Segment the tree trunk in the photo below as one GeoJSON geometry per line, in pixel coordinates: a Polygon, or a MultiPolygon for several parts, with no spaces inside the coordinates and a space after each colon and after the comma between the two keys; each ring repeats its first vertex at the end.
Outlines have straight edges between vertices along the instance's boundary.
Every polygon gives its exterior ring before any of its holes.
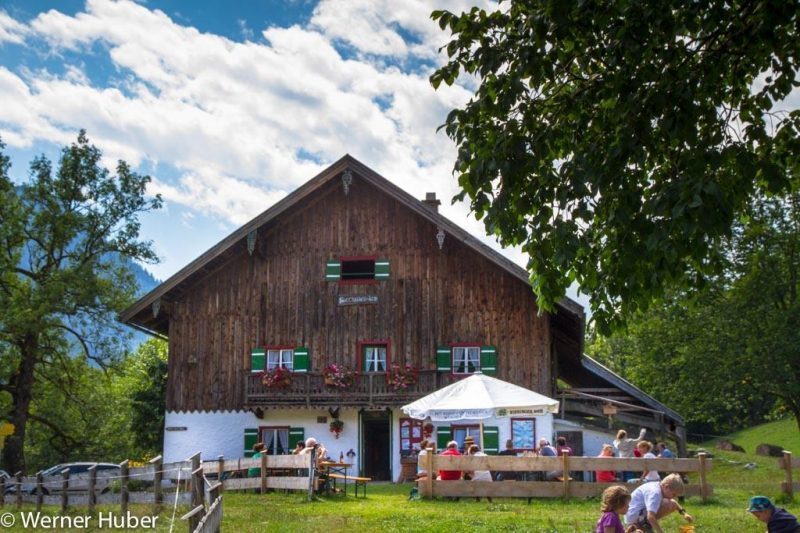
{"type": "Polygon", "coordinates": [[[15,427],[14,433],[6,438],[3,450],[3,461],[8,471],[12,473],[25,470],[24,444],[26,427],[29,416],[29,411],[35,378],[34,369],[38,359],[39,337],[34,333],[27,333],[19,345],[21,358],[18,369],[10,381],[12,401],[9,420],[15,427]]]}

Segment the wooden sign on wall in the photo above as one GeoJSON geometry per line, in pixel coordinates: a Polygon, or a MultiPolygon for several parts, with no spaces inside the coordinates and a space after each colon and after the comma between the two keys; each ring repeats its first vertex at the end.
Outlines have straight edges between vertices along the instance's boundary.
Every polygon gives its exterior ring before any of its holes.
{"type": "Polygon", "coordinates": [[[337,303],[339,306],[354,305],[377,304],[379,299],[377,295],[338,295],[337,299],[337,303]]]}

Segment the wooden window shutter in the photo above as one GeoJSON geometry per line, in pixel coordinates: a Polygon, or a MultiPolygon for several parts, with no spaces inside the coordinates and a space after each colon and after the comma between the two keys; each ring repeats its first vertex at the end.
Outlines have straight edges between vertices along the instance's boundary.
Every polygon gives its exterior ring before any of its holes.
{"type": "Polygon", "coordinates": [[[290,428],[288,434],[288,440],[289,454],[296,448],[298,442],[305,442],[304,432],[304,428],[290,428]]]}
{"type": "Polygon", "coordinates": [[[446,346],[438,346],[436,350],[436,354],[437,368],[438,371],[451,371],[452,367],[452,356],[450,347],[446,346]]]}
{"type": "Polygon", "coordinates": [[[294,349],[293,364],[293,372],[308,372],[310,364],[309,351],[308,347],[298,347],[294,349]]]}
{"type": "Polygon", "coordinates": [[[487,454],[496,455],[499,451],[499,428],[495,426],[484,426],[483,431],[483,451],[487,454]]]}
{"type": "Polygon", "coordinates": [[[252,457],[254,453],[253,451],[253,447],[258,441],[258,428],[246,428],[244,431],[244,457],[252,457]]]}
{"type": "Polygon", "coordinates": [[[437,448],[437,452],[440,452],[446,449],[448,442],[452,440],[451,431],[451,426],[441,426],[436,428],[437,448]]]}
{"type": "Polygon", "coordinates": [[[341,262],[337,260],[330,260],[326,262],[326,268],[325,275],[326,281],[337,281],[341,279],[341,262]]]}
{"type": "Polygon", "coordinates": [[[390,276],[390,263],[388,259],[377,259],[375,262],[375,280],[388,280],[390,276]]]}
{"type": "Polygon", "coordinates": [[[497,360],[496,346],[481,346],[481,357],[480,355],[481,372],[488,375],[492,375],[496,374],[497,360]]]}
{"type": "Polygon", "coordinates": [[[251,350],[251,372],[261,372],[265,370],[265,348],[255,348],[251,350]]]}

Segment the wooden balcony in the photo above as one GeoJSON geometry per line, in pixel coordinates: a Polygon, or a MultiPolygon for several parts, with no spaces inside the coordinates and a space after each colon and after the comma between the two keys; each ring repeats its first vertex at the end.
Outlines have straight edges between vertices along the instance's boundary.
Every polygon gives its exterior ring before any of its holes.
{"type": "Polygon", "coordinates": [[[245,408],[262,407],[303,406],[308,407],[331,406],[351,406],[380,407],[404,405],[456,381],[464,376],[455,376],[449,373],[441,373],[434,370],[419,371],[417,382],[406,389],[395,389],[387,383],[387,375],[382,373],[356,374],[353,386],[345,388],[326,386],[321,372],[296,373],[292,375],[291,385],[287,387],[270,388],[263,386],[261,373],[247,373],[245,408]]]}

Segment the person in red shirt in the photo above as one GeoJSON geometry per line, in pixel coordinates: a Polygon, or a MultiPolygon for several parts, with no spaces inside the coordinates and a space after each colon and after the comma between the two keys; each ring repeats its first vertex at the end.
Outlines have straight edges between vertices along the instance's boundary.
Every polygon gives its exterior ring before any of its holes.
{"type": "MultiPolygon", "coordinates": [[[[596,473],[596,478],[597,482],[603,483],[614,482],[616,481],[616,471],[597,470],[596,473]]],[[[598,457],[614,457],[614,452],[612,444],[604,444],[602,448],[601,452],[598,457]]]]}
{"type": "MultiPolygon", "coordinates": [[[[462,473],[460,470],[439,470],[439,480],[460,480],[462,473]]],[[[449,441],[445,450],[439,455],[444,456],[459,456],[461,455],[458,449],[458,445],[457,441],[449,441]]]]}

